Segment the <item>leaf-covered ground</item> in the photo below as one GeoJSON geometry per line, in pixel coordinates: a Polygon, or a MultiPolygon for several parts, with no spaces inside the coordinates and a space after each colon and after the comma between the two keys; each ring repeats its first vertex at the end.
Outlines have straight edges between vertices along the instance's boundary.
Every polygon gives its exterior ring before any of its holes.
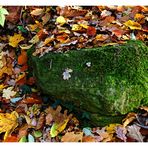
{"type": "Polygon", "coordinates": [[[57,102],[53,103],[49,101],[49,96],[43,96],[37,88],[35,84],[35,78],[29,73],[27,61],[28,61],[27,52],[31,47],[35,47],[36,51],[32,54],[35,56],[42,56],[49,52],[63,52],[69,50],[102,46],[126,43],[127,40],[141,40],[146,43],[148,38],[147,34],[148,30],[148,8],[143,6],[111,6],[75,7],[77,6],[55,7],[51,6],[41,7],[3,7],[10,13],[8,14],[4,9],[0,8],[0,24],[3,26],[0,26],[0,141],[3,142],[138,142],[148,142],[148,107],[142,107],[135,113],[129,113],[121,124],[113,123],[104,127],[84,127],[80,126],[80,121],[70,112],[66,110],[61,106],[57,102]],[[6,16],[6,21],[2,20],[6,16]]]}

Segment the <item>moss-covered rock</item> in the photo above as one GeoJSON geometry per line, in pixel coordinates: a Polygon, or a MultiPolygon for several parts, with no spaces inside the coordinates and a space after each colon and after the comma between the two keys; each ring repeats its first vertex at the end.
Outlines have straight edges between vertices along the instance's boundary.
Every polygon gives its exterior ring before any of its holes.
{"type": "Polygon", "coordinates": [[[43,93],[48,94],[51,98],[56,99],[60,99],[64,102],[70,101],[75,105],[81,109],[86,111],[92,114],[91,122],[97,124],[103,116],[109,116],[109,123],[111,121],[110,117],[113,116],[123,115],[136,109],[141,105],[148,105],[148,48],[145,44],[140,41],[129,41],[128,43],[123,45],[109,46],[87,49],[73,50],[63,53],[55,53],[51,52],[39,58],[40,57],[31,56],[30,60],[30,64],[33,68],[33,73],[37,80],[37,84],[39,88],[43,93]],[[67,74],[65,76],[66,80],[64,80],[63,74],[67,74]]]}

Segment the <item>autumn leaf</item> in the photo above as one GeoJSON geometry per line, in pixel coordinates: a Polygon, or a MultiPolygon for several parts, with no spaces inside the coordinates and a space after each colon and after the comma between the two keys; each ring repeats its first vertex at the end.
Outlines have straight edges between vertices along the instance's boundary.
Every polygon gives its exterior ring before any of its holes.
{"type": "Polygon", "coordinates": [[[136,119],[136,114],[134,113],[130,113],[125,117],[127,118],[123,119],[122,123],[123,121],[123,127],[125,127],[135,119],[136,119]]]}
{"type": "Polygon", "coordinates": [[[143,138],[144,138],[141,134],[139,130],[140,130],[140,126],[139,128],[138,126],[134,124],[135,125],[128,126],[127,128],[128,132],[128,136],[138,141],[139,142],[143,142],[143,138]]]}
{"type": "Polygon", "coordinates": [[[5,142],[18,142],[18,140],[17,136],[11,136],[7,137],[4,141],[5,142]]]}
{"type": "Polygon", "coordinates": [[[38,8],[32,11],[31,12],[30,14],[36,16],[43,14],[44,10],[45,9],[38,8]]]}
{"type": "Polygon", "coordinates": [[[95,137],[91,136],[84,136],[82,140],[82,142],[96,142],[96,141],[95,137]]]}
{"type": "Polygon", "coordinates": [[[26,64],[28,59],[26,51],[22,50],[24,51],[21,51],[21,53],[18,57],[18,63],[19,65],[23,65],[26,64]]]}
{"type": "Polygon", "coordinates": [[[69,120],[70,119],[67,119],[62,122],[58,123],[54,123],[51,128],[50,133],[51,137],[55,137],[65,129],[69,120]]]}
{"type": "Polygon", "coordinates": [[[14,111],[12,112],[10,113],[12,114],[8,113],[0,113],[0,133],[1,133],[5,132],[4,139],[5,140],[14,130],[18,125],[18,121],[17,120],[19,115],[18,114],[16,111],[14,111]]]}
{"type": "Polygon", "coordinates": [[[132,30],[141,30],[141,25],[138,23],[131,20],[129,20],[123,24],[128,27],[132,30]]]}
{"type": "Polygon", "coordinates": [[[82,142],[83,134],[83,132],[76,133],[72,132],[68,132],[62,137],[61,141],[64,142],[82,142]]]}
{"type": "Polygon", "coordinates": [[[0,71],[0,79],[3,75],[4,74],[11,75],[12,73],[12,69],[8,67],[5,66],[1,68],[0,71]]]}
{"type": "Polygon", "coordinates": [[[35,35],[29,42],[29,43],[36,44],[38,41],[39,43],[39,39],[38,35],[35,35]]]}
{"type": "Polygon", "coordinates": [[[57,17],[56,22],[57,24],[64,25],[66,23],[66,19],[62,16],[58,16],[60,17],[57,17]]]}
{"type": "Polygon", "coordinates": [[[87,29],[87,35],[91,36],[95,36],[96,35],[96,31],[95,27],[93,27],[89,26],[87,29]]]}
{"type": "Polygon", "coordinates": [[[16,34],[15,32],[14,36],[10,36],[8,37],[9,39],[9,45],[13,47],[17,47],[19,43],[20,42],[24,40],[25,38],[20,34],[16,34]]]}
{"type": "Polygon", "coordinates": [[[12,99],[10,98],[16,95],[16,92],[12,90],[13,88],[14,87],[9,87],[5,89],[3,89],[3,93],[2,97],[6,98],[7,99],[12,99]]]}

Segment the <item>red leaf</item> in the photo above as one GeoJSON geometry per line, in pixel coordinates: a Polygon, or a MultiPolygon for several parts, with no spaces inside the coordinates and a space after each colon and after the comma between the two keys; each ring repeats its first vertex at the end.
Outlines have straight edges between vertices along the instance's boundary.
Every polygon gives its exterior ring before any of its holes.
{"type": "Polygon", "coordinates": [[[96,34],[96,29],[93,27],[89,26],[87,29],[87,35],[91,36],[95,36],[96,34]]]}
{"type": "Polygon", "coordinates": [[[4,141],[5,142],[18,142],[18,138],[15,136],[11,136],[7,137],[4,141]]]}

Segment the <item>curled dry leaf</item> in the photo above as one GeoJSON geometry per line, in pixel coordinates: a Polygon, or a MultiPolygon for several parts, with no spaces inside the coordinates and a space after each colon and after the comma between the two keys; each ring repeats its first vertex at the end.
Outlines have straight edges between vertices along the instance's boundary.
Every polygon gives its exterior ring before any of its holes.
{"type": "Polygon", "coordinates": [[[76,133],[72,132],[68,132],[62,137],[61,141],[64,142],[82,142],[83,134],[83,132],[76,133]]]}
{"type": "Polygon", "coordinates": [[[14,111],[10,113],[0,113],[0,133],[3,133],[4,131],[5,135],[4,136],[4,140],[11,134],[18,125],[18,121],[17,120],[19,115],[18,114],[16,111],[14,111]]]}
{"type": "Polygon", "coordinates": [[[135,119],[136,119],[136,113],[130,113],[125,117],[127,118],[123,119],[122,123],[123,121],[123,127],[125,127],[129,124],[135,119]]]}

